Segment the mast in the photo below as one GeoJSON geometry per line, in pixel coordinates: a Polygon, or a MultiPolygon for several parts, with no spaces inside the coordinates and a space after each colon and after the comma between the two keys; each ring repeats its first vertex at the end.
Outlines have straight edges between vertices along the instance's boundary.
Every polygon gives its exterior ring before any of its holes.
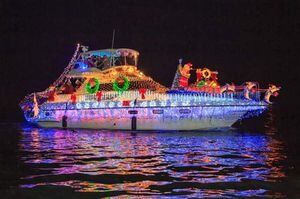
{"type": "Polygon", "coordinates": [[[115,29],[113,29],[112,45],[111,48],[111,56],[110,67],[111,67],[113,63],[114,65],[114,56],[113,52],[114,42],[115,33],[115,29]]]}

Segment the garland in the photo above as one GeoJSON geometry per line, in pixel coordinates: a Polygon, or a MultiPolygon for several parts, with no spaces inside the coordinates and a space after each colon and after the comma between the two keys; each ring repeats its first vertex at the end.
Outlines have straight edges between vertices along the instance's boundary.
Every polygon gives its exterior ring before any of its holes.
{"type": "Polygon", "coordinates": [[[86,90],[89,94],[93,94],[97,92],[99,90],[100,86],[98,79],[94,78],[91,78],[87,84],[86,85],[86,90]],[[92,89],[91,84],[93,80],[95,83],[95,85],[92,89]]]}
{"type": "Polygon", "coordinates": [[[127,91],[129,87],[130,84],[128,78],[124,77],[123,76],[124,83],[123,87],[119,87],[117,80],[115,80],[113,84],[113,88],[114,90],[119,92],[122,93],[123,91],[127,91]]]}

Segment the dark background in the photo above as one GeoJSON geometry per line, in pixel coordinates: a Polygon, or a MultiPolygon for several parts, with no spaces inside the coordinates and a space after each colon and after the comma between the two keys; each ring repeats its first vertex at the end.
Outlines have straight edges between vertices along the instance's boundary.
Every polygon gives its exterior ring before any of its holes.
{"type": "Polygon", "coordinates": [[[298,125],[298,112],[299,106],[296,99],[298,95],[299,78],[297,57],[299,50],[297,35],[299,34],[297,27],[299,23],[296,14],[298,2],[294,1],[278,1],[274,0],[244,1],[233,0],[229,1],[126,1],[76,1],[0,1],[1,29],[1,55],[0,59],[1,75],[0,121],[23,121],[22,114],[18,106],[19,102],[26,94],[46,89],[60,74],[69,61],[78,42],[88,46],[92,49],[111,48],[112,30],[116,29],[115,47],[125,47],[138,50],[141,54],[138,67],[147,75],[167,86],[171,86],[179,58],[183,58],[185,62],[191,61],[197,67],[207,66],[212,69],[219,71],[220,83],[233,82],[240,84],[246,81],[257,81],[261,83],[261,87],[267,87],[269,82],[283,87],[277,100],[278,112],[283,113],[280,119],[287,128],[291,125],[298,125]]]}
{"type": "MultiPolygon", "coordinates": [[[[85,1],[23,0],[18,1],[8,0],[0,0],[0,167],[0,193],[2,187],[18,186],[19,179],[34,168],[23,164],[23,153],[19,151],[20,146],[21,132],[25,129],[10,122],[24,122],[21,110],[18,105],[25,95],[37,91],[42,91],[55,81],[68,63],[78,42],[89,46],[91,50],[110,48],[113,29],[116,29],[115,47],[125,47],[138,50],[141,54],[138,67],[145,73],[166,86],[171,86],[179,58],[183,58],[185,62],[192,62],[196,68],[206,66],[219,72],[219,79],[222,84],[234,82],[240,84],[246,81],[257,81],[261,83],[261,87],[267,87],[269,82],[283,87],[269,112],[273,119],[268,131],[257,131],[261,133],[267,133],[273,131],[277,140],[284,141],[288,158],[284,164],[287,176],[293,176],[285,189],[292,193],[298,190],[292,186],[300,184],[300,151],[299,88],[299,57],[300,53],[299,36],[299,1],[259,0],[222,0],[192,1],[184,0],[164,1],[146,0],[132,1],[124,0],[120,1],[110,0],[85,1]]],[[[245,128],[254,127],[264,127],[264,115],[253,121],[248,122],[245,128]]]]}

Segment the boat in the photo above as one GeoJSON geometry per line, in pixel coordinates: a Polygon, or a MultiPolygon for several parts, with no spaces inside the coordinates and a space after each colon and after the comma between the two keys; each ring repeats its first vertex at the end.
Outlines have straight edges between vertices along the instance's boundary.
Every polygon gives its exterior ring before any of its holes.
{"type": "Polygon", "coordinates": [[[135,130],[194,130],[217,129],[231,126],[236,122],[242,119],[259,116],[271,105],[270,97],[276,96],[281,88],[271,84],[268,89],[261,89],[257,82],[246,82],[239,86],[231,84],[220,85],[218,81],[218,72],[210,70],[206,67],[198,68],[194,67],[192,63],[183,64],[182,59],[179,60],[172,86],[168,88],[143,73],[138,67],[139,52],[128,48],[96,50],[90,51],[87,46],[78,44],[71,60],[58,79],[45,90],[40,92],[35,92],[28,95],[20,102],[20,106],[24,113],[24,117],[28,122],[36,124],[42,127],[59,128],[69,128],[135,130]],[[192,72],[196,72],[196,79],[194,83],[190,83],[190,76],[192,72]]]}

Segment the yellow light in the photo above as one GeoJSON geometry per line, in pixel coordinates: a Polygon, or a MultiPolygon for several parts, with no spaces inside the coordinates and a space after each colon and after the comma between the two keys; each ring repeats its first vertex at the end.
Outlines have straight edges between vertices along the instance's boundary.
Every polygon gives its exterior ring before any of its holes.
{"type": "Polygon", "coordinates": [[[129,73],[133,73],[134,72],[134,68],[130,67],[129,66],[128,71],[129,73]]]}
{"type": "Polygon", "coordinates": [[[112,75],[117,75],[117,73],[114,69],[112,72],[112,75]]]}
{"type": "Polygon", "coordinates": [[[212,81],[214,82],[211,82],[209,86],[213,87],[214,89],[217,85],[216,82],[212,81]]]}

